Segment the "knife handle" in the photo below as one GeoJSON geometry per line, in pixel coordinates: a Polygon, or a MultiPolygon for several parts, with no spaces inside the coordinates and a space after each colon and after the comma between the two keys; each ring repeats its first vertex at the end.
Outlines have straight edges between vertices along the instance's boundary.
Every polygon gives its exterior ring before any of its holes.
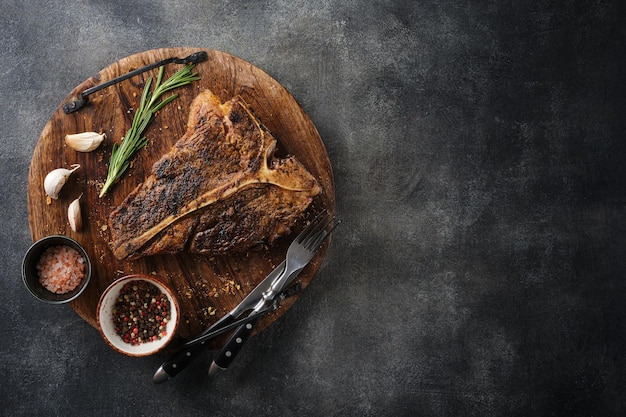
{"type": "MultiPolygon", "coordinates": [[[[161,365],[154,375],[153,380],[156,383],[160,383],[179,374],[180,372],[203,352],[206,347],[204,341],[191,346],[185,347],[185,346],[161,365]]],[[[235,321],[236,318],[229,314],[227,314],[202,333],[203,335],[219,328],[227,326],[235,321]]]]}
{"type": "Polygon", "coordinates": [[[253,332],[254,327],[258,321],[258,318],[251,322],[241,326],[237,329],[224,346],[213,359],[213,363],[218,367],[222,369],[228,368],[243,346],[243,345],[253,332]]]}

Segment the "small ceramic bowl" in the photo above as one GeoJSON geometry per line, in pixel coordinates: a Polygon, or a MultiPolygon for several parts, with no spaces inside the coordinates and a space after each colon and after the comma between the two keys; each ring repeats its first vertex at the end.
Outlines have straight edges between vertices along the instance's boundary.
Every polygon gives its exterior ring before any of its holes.
{"type": "Polygon", "coordinates": [[[152,355],[163,349],[171,340],[175,333],[178,325],[180,315],[178,302],[172,291],[168,288],[156,278],[152,276],[140,274],[136,274],[123,277],[115,281],[106,288],[99,300],[96,317],[100,334],[110,347],[123,354],[136,357],[152,355]],[[165,326],[166,334],[162,338],[151,341],[147,341],[134,345],[125,341],[116,331],[116,327],[114,323],[114,308],[123,287],[127,284],[135,282],[146,281],[155,285],[168,298],[170,305],[169,313],[170,317],[165,326]]]}
{"type": "Polygon", "coordinates": [[[58,235],[51,235],[43,238],[33,243],[27,251],[22,264],[22,276],[24,284],[31,294],[38,299],[44,302],[54,304],[60,304],[67,303],[78,298],[87,286],[91,278],[92,268],[90,260],[84,248],[77,242],[69,237],[58,235]],[[39,281],[39,275],[37,271],[36,266],[41,256],[46,249],[55,246],[68,246],[78,251],[85,261],[85,275],[78,286],[71,291],[62,294],[58,294],[48,290],[39,281]]]}

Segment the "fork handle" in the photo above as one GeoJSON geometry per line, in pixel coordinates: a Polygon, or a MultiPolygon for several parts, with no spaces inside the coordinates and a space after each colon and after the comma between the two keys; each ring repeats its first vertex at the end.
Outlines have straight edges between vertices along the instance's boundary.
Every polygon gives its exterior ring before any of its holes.
{"type": "Polygon", "coordinates": [[[244,344],[251,335],[258,320],[258,318],[251,322],[239,327],[228,340],[221,350],[216,355],[213,360],[211,367],[214,371],[217,366],[220,370],[224,370],[228,368],[242,348],[244,344]]]}
{"type": "MultiPolygon", "coordinates": [[[[244,325],[240,326],[228,340],[221,350],[215,355],[209,370],[209,376],[212,376],[220,370],[224,370],[228,368],[242,348],[244,344],[251,335],[258,320],[258,318],[244,325]]],[[[287,279],[282,280],[278,289],[283,290],[296,278],[303,268],[299,268],[285,275],[287,279]]],[[[262,306],[258,306],[252,311],[258,311],[256,310],[262,306]]],[[[277,292],[275,288],[274,294],[277,292]]],[[[277,297],[280,298],[280,293],[277,297]]]]}
{"type": "MultiPolygon", "coordinates": [[[[206,347],[204,342],[187,347],[185,346],[181,350],[172,356],[161,365],[155,373],[153,377],[153,382],[158,384],[164,382],[177,375],[188,365],[195,359],[202,354],[206,347]]],[[[229,314],[227,314],[202,333],[201,335],[207,334],[213,330],[223,327],[235,322],[235,317],[229,314]]]]}

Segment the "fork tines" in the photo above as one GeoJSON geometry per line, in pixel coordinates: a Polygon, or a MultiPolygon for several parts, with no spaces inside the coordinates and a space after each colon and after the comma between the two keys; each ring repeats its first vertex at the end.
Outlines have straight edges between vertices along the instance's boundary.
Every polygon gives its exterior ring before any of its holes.
{"type": "Polygon", "coordinates": [[[299,236],[298,241],[307,249],[312,251],[318,248],[321,243],[327,238],[338,223],[335,220],[334,216],[330,217],[330,214],[324,209],[314,218],[299,236]],[[332,223],[331,229],[327,231],[325,229],[332,223]]]}

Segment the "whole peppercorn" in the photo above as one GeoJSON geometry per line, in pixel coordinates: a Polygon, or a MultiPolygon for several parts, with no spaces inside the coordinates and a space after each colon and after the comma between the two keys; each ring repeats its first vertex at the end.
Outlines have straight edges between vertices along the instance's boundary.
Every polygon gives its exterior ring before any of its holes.
{"type": "Polygon", "coordinates": [[[166,295],[161,292],[155,285],[147,281],[133,281],[125,284],[119,294],[112,312],[116,332],[127,344],[136,345],[160,339],[166,335],[165,325],[170,318],[170,303],[166,295]]]}

